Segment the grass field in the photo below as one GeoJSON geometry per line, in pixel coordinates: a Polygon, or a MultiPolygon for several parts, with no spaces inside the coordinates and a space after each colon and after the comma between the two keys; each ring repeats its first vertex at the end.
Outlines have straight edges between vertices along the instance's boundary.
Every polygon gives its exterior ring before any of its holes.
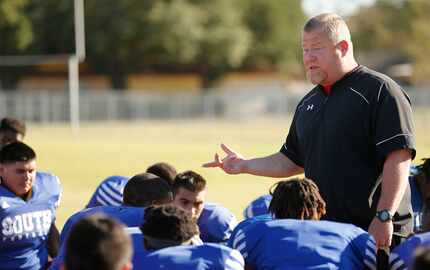
{"type": "MultiPolygon", "coordinates": [[[[246,175],[227,175],[218,169],[206,169],[201,167],[202,163],[212,160],[215,151],[221,152],[218,144],[224,142],[247,157],[267,155],[278,151],[286,136],[290,123],[290,118],[284,118],[233,120],[212,120],[208,119],[181,121],[152,121],[101,123],[82,123],[79,134],[73,135],[67,124],[47,125],[30,125],[26,141],[37,151],[39,170],[52,172],[60,177],[63,188],[63,196],[57,215],[57,225],[60,229],[68,216],[84,207],[100,181],[110,175],[132,175],[142,172],[150,165],[156,162],[165,161],[172,164],[180,171],[191,169],[200,173],[208,180],[209,200],[221,203],[233,211],[238,219],[242,219],[242,211],[247,204],[258,195],[264,194],[277,179],[273,179],[246,175]]],[[[426,136],[430,117],[427,110],[415,111],[415,118],[417,134],[417,161],[423,157],[430,156],[430,137],[426,136]]]]}

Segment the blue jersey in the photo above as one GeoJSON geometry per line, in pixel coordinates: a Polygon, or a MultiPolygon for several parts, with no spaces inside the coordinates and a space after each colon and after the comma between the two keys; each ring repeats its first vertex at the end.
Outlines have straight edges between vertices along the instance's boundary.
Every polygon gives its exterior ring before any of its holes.
{"type": "Polygon", "coordinates": [[[269,206],[272,199],[272,195],[268,194],[261,196],[254,200],[247,206],[243,212],[244,219],[245,218],[249,218],[260,215],[268,214],[269,212],[269,206]]]}
{"type": "Polygon", "coordinates": [[[409,182],[411,193],[411,203],[413,211],[414,219],[414,232],[418,232],[421,231],[422,223],[422,217],[423,205],[424,205],[420,190],[418,184],[416,180],[417,179],[417,175],[420,174],[422,169],[421,166],[415,166],[411,165],[410,169],[409,178],[409,182]]]}
{"type": "MultiPolygon", "coordinates": [[[[140,207],[112,206],[100,206],[92,208],[85,209],[72,215],[66,222],[61,233],[60,238],[60,250],[58,256],[54,260],[50,268],[48,269],[54,270],[58,270],[64,260],[65,252],[65,243],[71,228],[77,221],[87,216],[92,215],[97,213],[101,213],[112,218],[114,218],[122,223],[127,227],[133,228],[130,233],[132,237],[133,243],[133,248],[136,253],[144,253],[142,235],[136,231],[142,223],[144,219],[144,208],[140,207]]],[[[134,255],[133,260],[134,262],[134,255]]]]}
{"type": "Polygon", "coordinates": [[[123,191],[125,186],[128,181],[129,177],[119,176],[110,176],[101,182],[92,196],[86,207],[89,208],[99,206],[118,206],[122,205],[123,199],[123,191]]]}
{"type": "Polygon", "coordinates": [[[271,269],[275,270],[288,269],[336,269],[361,270],[366,266],[372,269],[376,268],[376,246],[374,240],[367,232],[353,225],[326,221],[319,221],[284,219],[255,222],[244,227],[244,231],[239,231],[233,244],[233,248],[238,249],[244,257],[246,265],[254,269],[271,269]]]}
{"type": "Polygon", "coordinates": [[[43,268],[47,262],[48,258],[47,246],[46,246],[48,234],[51,226],[55,220],[55,211],[58,205],[61,194],[61,190],[58,178],[50,173],[37,172],[35,180],[33,182],[31,198],[27,201],[17,196],[4,186],[0,185],[0,269],[23,269],[30,270],[43,268]]]}
{"type": "Polygon", "coordinates": [[[143,258],[144,269],[149,269],[154,270],[158,269],[181,270],[244,270],[244,260],[242,256],[238,251],[225,246],[223,245],[210,243],[205,245],[195,246],[188,245],[171,247],[158,250],[150,253],[143,258]]]}
{"type": "Polygon", "coordinates": [[[246,219],[240,222],[234,229],[226,245],[232,248],[238,247],[237,246],[237,242],[241,240],[244,234],[243,233],[247,228],[249,226],[256,223],[257,222],[263,222],[271,220],[273,220],[272,216],[270,214],[266,214],[264,215],[260,215],[246,219]]]}
{"type": "Polygon", "coordinates": [[[399,245],[391,252],[390,257],[390,266],[392,270],[398,270],[411,269],[412,265],[413,253],[417,247],[422,246],[430,247],[430,232],[418,234],[410,237],[399,245]]]}
{"type": "MultiPolygon", "coordinates": [[[[198,224],[201,234],[201,239],[205,242],[210,242],[219,243],[227,241],[233,229],[237,223],[235,216],[227,209],[219,204],[209,203],[205,203],[202,213],[198,220],[198,224]]],[[[123,176],[111,176],[103,180],[97,188],[86,207],[89,208],[99,206],[117,206],[122,205],[123,193],[124,188],[129,179],[123,176]]]]}
{"type": "Polygon", "coordinates": [[[200,236],[203,242],[218,243],[225,243],[229,238],[233,230],[237,224],[237,221],[233,213],[226,208],[218,204],[214,203],[205,203],[204,208],[197,222],[200,232],[200,236]]]}

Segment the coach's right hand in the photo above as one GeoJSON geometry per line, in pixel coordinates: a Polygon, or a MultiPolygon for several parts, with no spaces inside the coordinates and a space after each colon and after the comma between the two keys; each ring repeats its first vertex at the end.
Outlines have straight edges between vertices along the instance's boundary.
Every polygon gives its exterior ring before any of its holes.
{"type": "Polygon", "coordinates": [[[224,170],[226,173],[231,174],[237,174],[245,172],[244,169],[246,161],[243,156],[233,150],[226,145],[225,144],[221,144],[222,151],[223,150],[226,154],[226,156],[221,160],[218,155],[219,154],[215,153],[214,161],[203,164],[202,166],[207,168],[218,167],[224,170]]]}

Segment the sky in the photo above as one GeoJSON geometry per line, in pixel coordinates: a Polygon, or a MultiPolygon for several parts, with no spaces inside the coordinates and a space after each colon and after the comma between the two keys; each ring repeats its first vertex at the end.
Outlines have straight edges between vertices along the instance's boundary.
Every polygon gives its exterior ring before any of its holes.
{"type": "Polygon", "coordinates": [[[349,15],[355,11],[359,6],[366,6],[373,4],[376,0],[303,0],[303,7],[307,15],[310,16],[325,12],[335,12],[340,15],[345,16],[349,15]]]}

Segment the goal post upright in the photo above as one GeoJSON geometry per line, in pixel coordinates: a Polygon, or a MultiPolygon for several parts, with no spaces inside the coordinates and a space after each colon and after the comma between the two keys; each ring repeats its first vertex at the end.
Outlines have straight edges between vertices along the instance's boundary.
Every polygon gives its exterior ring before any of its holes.
{"type": "Polygon", "coordinates": [[[68,85],[69,91],[70,119],[70,123],[73,133],[79,132],[80,121],[79,110],[79,63],[84,61],[86,56],[85,39],[84,1],[85,0],[74,0],[74,6],[73,10],[74,14],[74,26],[75,52],[72,54],[59,54],[37,55],[0,55],[0,66],[32,66],[44,63],[59,64],[68,64],[68,85]]]}
{"type": "Polygon", "coordinates": [[[79,63],[84,61],[86,56],[85,43],[85,36],[84,5],[83,0],[74,0],[74,20],[75,42],[75,55],[71,55],[68,60],[68,69],[70,110],[70,123],[73,133],[76,134],[79,132],[80,123],[79,106],[79,63]]]}

